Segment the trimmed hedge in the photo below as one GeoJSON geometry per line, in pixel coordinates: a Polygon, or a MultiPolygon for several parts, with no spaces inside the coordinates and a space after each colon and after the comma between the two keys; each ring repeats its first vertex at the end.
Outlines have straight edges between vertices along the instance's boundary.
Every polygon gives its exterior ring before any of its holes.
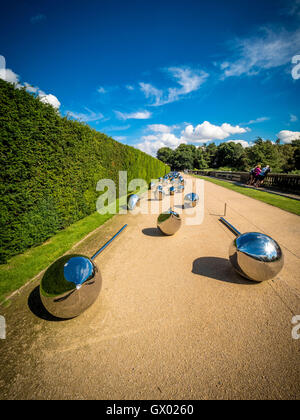
{"type": "Polygon", "coordinates": [[[10,83],[0,80],[0,163],[1,167],[0,182],[0,263],[5,263],[10,257],[42,243],[60,230],[96,211],[96,202],[100,193],[96,191],[96,183],[103,178],[113,179],[118,186],[119,171],[128,171],[128,182],[135,178],[142,178],[148,182],[169,172],[170,168],[158,160],[132,147],[124,145],[82,123],[61,116],[51,105],[45,104],[24,89],[17,89],[10,83]]]}

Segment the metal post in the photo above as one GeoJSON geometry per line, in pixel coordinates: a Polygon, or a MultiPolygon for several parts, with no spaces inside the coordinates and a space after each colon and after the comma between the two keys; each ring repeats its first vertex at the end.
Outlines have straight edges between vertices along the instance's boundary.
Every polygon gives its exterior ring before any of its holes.
{"type": "Polygon", "coordinates": [[[108,245],[123,231],[128,225],[126,224],[103,246],[91,257],[91,260],[94,260],[108,245]]]}
{"type": "Polygon", "coordinates": [[[227,226],[236,236],[240,236],[241,234],[241,232],[240,232],[232,225],[225,219],[222,217],[221,216],[220,220],[223,224],[227,226]]]}

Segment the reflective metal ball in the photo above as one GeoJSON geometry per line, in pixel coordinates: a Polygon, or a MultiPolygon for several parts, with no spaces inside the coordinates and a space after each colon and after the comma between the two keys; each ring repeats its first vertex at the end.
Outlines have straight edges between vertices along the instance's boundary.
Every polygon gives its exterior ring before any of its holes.
{"type": "Polygon", "coordinates": [[[179,185],[177,191],[177,192],[182,193],[184,192],[184,185],[179,185]]]}
{"type": "Polygon", "coordinates": [[[160,214],[157,220],[157,226],[162,233],[168,236],[174,235],[180,228],[181,226],[181,219],[178,213],[175,212],[171,210],[170,210],[160,214]]]}
{"type": "Polygon", "coordinates": [[[189,206],[195,207],[197,204],[199,200],[199,198],[198,194],[194,193],[190,193],[186,195],[184,200],[185,202],[185,207],[191,207],[189,206]]]}
{"type": "Polygon", "coordinates": [[[172,197],[175,193],[175,187],[173,186],[171,186],[169,192],[170,190],[170,194],[172,197]]]}
{"type": "Polygon", "coordinates": [[[149,190],[154,189],[155,185],[155,183],[154,182],[150,182],[149,185],[149,190]]]}
{"type": "Polygon", "coordinates": [[[129,196],[127,202],[127,206],[129,210],[134,210],[134,208],[140,204],[140,198],[137,194],[133,194],[129,196]]]}
{"type": "Polygon", "coordinates": [[[58,318],[67,319],[76,317],[82,313],[95,302],[101,290],[102,280],[101,274],[94,262],[87,257],[76,254],[74,255],[67,255],[59,259],[48,268],[43,277],[40,286],[40,295],[43,305],[49,313],[58,318]]]}
{"type": "Polygon", "coordinates": [[[230,261],[237,272],[244,277],[250,280],[258,282],[269,280],[277,276],[283,267],[284,263],[284,257],[281,249],[278,243],[273,239],[265,234],[252,232],[243,234],[237,237],[230,246],[229,255],[230,261]]]}
{"type": "Polygon", "coordinates": [[[162,200],[164,198],[165,194],[164,190],[163,192],[163,187],[160,185],[159,185],[156,190],[155,193],[155,198],[158,200],[162,200]]]}

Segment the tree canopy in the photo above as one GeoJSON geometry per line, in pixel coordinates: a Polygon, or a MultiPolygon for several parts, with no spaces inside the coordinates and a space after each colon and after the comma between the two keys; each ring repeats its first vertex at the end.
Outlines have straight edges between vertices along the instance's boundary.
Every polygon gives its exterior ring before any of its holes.
{"type": "Polygon", "coordinates": [[[251,147],[244,148],[240,143],[232,142],[221,143],[218,147],[215,143],[206,144],[198,147],[194,145],[181,144],[174,151],[170,148],[166,147],[159,149],[157,153],[157,158],[169,165],[175,170],[194,169],[224,169],[240,171],[247,171],[258,164],[264,166],[268,164],[272,168],[272,172],[281,173],[300,173],[300,139],[294,141],[290,144],[280,144],[279,140],[274,143],[269,140],[264,140],[258,137],[251,147]]]}

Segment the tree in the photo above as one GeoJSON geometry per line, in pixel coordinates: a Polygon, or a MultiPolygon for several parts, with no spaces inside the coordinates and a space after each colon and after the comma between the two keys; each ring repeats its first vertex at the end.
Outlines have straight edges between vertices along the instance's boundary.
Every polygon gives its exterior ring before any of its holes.
{"type": "Polygon", "coordinates": [[[202,147],[198,147],[195,151],[194,156],[194,168],[199,169],[204,169],[208,168],[207,162],[205,158],[205,154],[203,149],[202,147]]]}
{"type": "Polygon", "coordinates": [[[241,169],[245,166],[245,162],[246,156],[245,151],[241,144],[232,142],[227,143],[223,143],[218,147],[216,155],[216,161],[217,167],[228,166],[237,169],[241,169]]]}
{"type": "Polygon", "coordinates": [[[173,169],[179,170],[190,169],[194,169],[194,158],[196,147],[193,145],[180,144],[174,152],[172,165],[173,169]]]}
{"type": "Polygon", "coordinates": [[[255,142],[254,146],[250,148],[247,148],[247,155],[251,166],[256,166],[254,165],[260,164],[264,166],[268,164],[272,169],[273,172],[279,172],[281,171],[285,161],[281,153],[279,148],[283,146],[274,145],[270,140],[263,141],[260,137],[255,142]]]}
{"type": "Polygon", "coordinates": [[[216,166],[216,155],[218,148],[215,143],[211,143],[207,146],[205,143],[203,147],[204,154],[204,158],[206,162],[208,168],[215,168],[216,166]]]}
{"type": "Polygon", "coordinates": [[[167,147],[162,147],[164,148],[160,148],[157,152],[157,159],[161,160],[164,163],[170,165],[172,165],[173,155],[173,151],[171,148],[167,147]]]}

